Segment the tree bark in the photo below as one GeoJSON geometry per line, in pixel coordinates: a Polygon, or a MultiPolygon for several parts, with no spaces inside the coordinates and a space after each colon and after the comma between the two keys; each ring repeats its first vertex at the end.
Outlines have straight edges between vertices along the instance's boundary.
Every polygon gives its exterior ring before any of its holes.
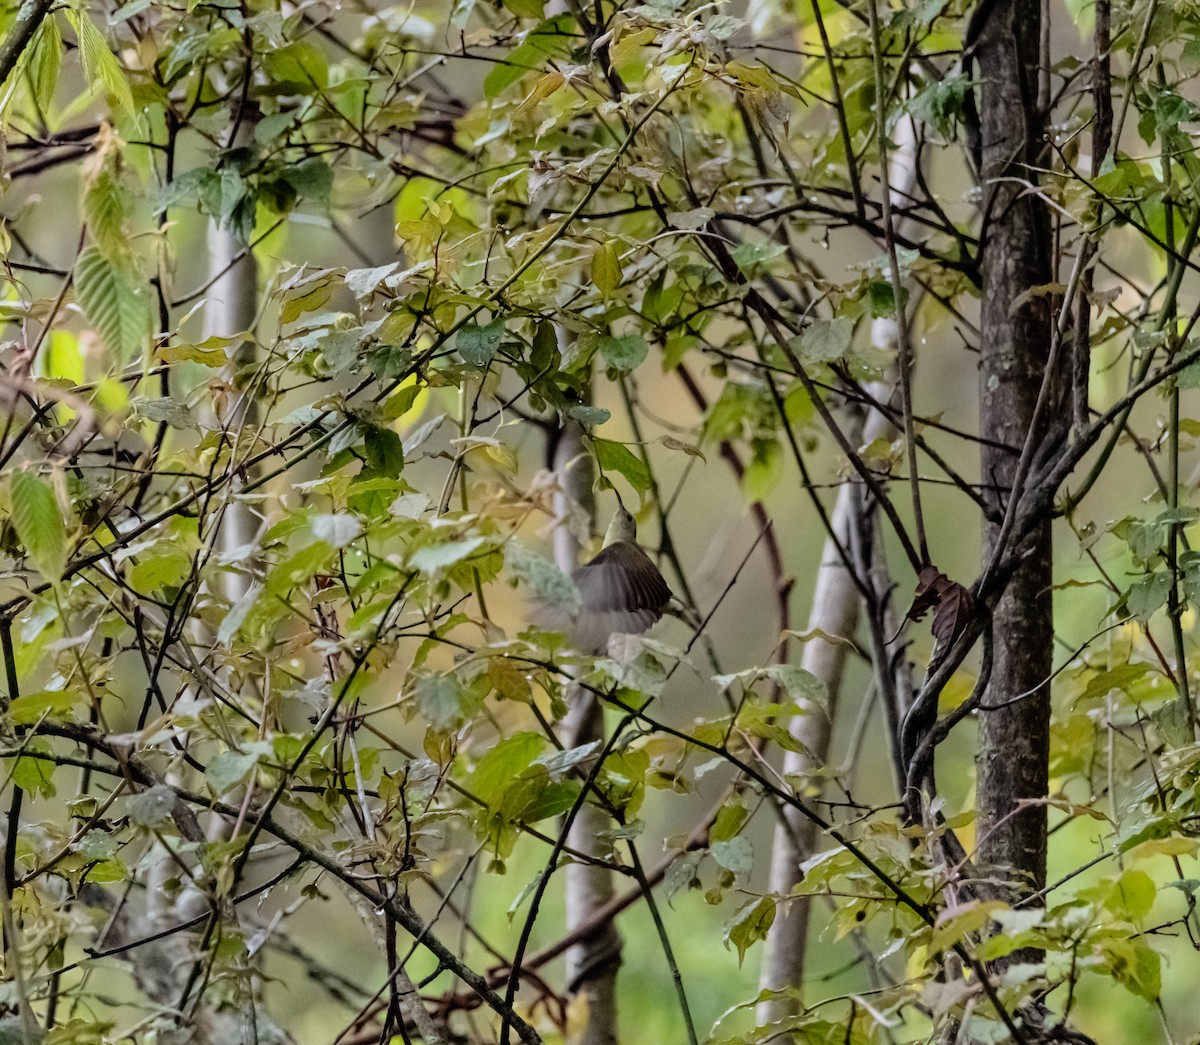
{"type": "MultiPolygon", "coordinates": [[[[575,1045],[616,1045],[618,1040],[617,975],[620,962],[621,942],[614,921],[610,919],[567,951],[567,989],[573,1010],[569,1040],[575,1045]]],[[[552,463],[561,489],[556,497],[555,562],[568,575],[578,564],[579,543],[568,521],[581,507],[590,519],[593,514],[592,478],[593,469],[578,426],[570,422],[559,435],[552,463]]],[[[566,919],[568,931],[588,921],[593,913],[610,902],[614,893],[611,873],[604,868],[574,862],[565,868],[566,919]]],[[[564,723],[566,747],[576,747],[604,739],[603,709],[593,694],[573,685],[569,694],[570,709],[564,723]]],[[[594,804],[585,803],[575,818],[567,840],[572,849],[599,857],[608,856],[607,847],[598,837],[612,825],[606,813],[594,804]]]]}
{"type": "MultiPolygon", "coordinates": [[[[814,637],[805,645],[800,664],[825,684],[828,708],[813,707],[791,720],[790,731],[804,746],[805,751],[784,753],[782,769],[785,778],[808,777],[828,762],[831,730],[849,647],[814,637]]],[[[851,639],[857,627],[860,609],[860,594],[832,539],[826,537],[806,630],[851,639]]],[[[788,901],[766,940],[759,981],[760,990],[800,989],[803,981],[812,898],[802,897],[788,901]]],[[[820,837],[815,824],[792,807],[785,807],[774,833],[769,888],[776,895],[788,896],[800,879],[799,864],[814,853],[820,837]]],[[[894,201],[902,204],[913,187],[917,162],[915,132],[911,120],[903,118],[895,129],[896,148],[889,163],[889,181],[894,201]]],[[[864,490],[860,483],[849,482],[840,489],[831,517],[831,526],[842,548],[851,548],[853,534],[865,505],[864,490]]],[[[795,1001],[771,997],[759,1003],[756,1012],[758,1026],[765,1026],[800,1011],[795,1001]]],[[[872,322],[871,343],[881,350],[896,351],[898,325],[893,317],[881,317],[872,322]]],[[[885,414],[872,410],[853,439],[865,445],[893,429],[885,414]]],[[[892,387],[885,382],[876,382],[868,390],[884,403],[892,397],[892,387]]],[[[887,658],[888,650],[878,650],[876,655],[887,658]]],[[[780,1045],[787,1045],[790,1039],[780,1038],[780,1045]]]]}
{"type": "MultiPolygon", "coordinates": [[[[1046,375],[1051,337],[1049,301],[1042,288],[1051,282],[1049,225],[1045,206],[1035,191],[1044,120],[1037,107],[1039,42],[1042,16],[1040,0],[984,1],[979,13],[984,18],[975,51],[982,90],[980,113],[983,200],[982,289],[979,386],[981,435],[1004,448],[984,443],[981,458],[984,492],[1003,515],[1044,378],[1052,391],[1059,387],[1059,375],[1046,375]]],[[[996,606],[993,618],[994,668],[981,706],[977,764],[979,861],[985,874],[989,869],[1009,878],[1016,893],[1039,889],[1046,880],[1046,807],[1034,806],[1015,811],[1022,800],[1040,800],[1046,795],[1049,730],[1049,677],[1052,666],[1052,548],[1048,519],[1024,542],[1024,559],[996,606]]],[[[985,557],[998,537],[999,524],[987,523],[984,536],[985,557]]]]}

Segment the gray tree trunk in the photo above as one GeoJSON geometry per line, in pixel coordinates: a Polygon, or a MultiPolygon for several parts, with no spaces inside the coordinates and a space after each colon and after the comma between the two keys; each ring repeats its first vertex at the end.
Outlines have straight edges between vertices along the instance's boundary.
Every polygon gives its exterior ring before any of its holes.
{"type": "MultiPolygon", "coordinates": [[[[831,732],[849,646],[813,637],[805,646],[800,664],[825,684],[828,706],[791,719],[790,732],[806,747],[804,752],[785,752],[781,771],[787,778],[808,777],[828,762],[831,732]]],[[[813,601],[806,629],[849,639],[857,629],[860,607],[859,593],[833,541],[827,537],[813,588],[813,601]]],[[[772,928],[765,945],[759,981],[760,990],[800,989],[803,982],[811,902],[809,898],[790,900],[772,928]]],[[[791,806],[785,808],[774,834],[769,884],[771,892],[787,897],[800,879],[799,865],[817,849],[820,835],[815,825],[791,806]]],[[[915,132],[911,120],[903,119],[894,130],[896,148],[889,164],[889,182],[894,204],[903,205],[912,189],[917,164],[915,132]]],[[[863,488],[857,483],[846,483],[839,492],[830,522],[842,548],[851,548],[853,530],[858,524],[864,504],[863,488]]],[[[766,1026],[798,1011],[796,1003],[781,999],[760,1001],[756,1011],[757,1025],[766,1026]]],[[[893,317],[881,317],[872,323],[871,338],[873,346],[888,351],[897,350],[897,324],[893,317]]],[[[874,410],[866,418],[855,440],[866,445],[891,430],[891,424],[884,415],[874,410]]],[[[887,403],[893,391],[884,381],[870,385],[870,394],[887,403]]],[[[780,1045],[788,1045],[789,1039],[780,1038],[780,1045]]]]}
{"type": "MultiPolygon", "coordinates": [[[[982,92],[980,115],[984,215],[979,389],[982,436],[1009,449],[983,444],[981,463],[985,495],[1003,513],[1021,450],[1031,425],[1050,350],[1051,328],[1047,296],[1030,291],[1051,281],[1049,228],[1045,206],[1029,186],[1036,183],[1044,120],[1037,107],[1039,42],[1042,14],[1040,0],[991,3],[975,49],[982,92]]],[[[1048,520],[1024,544],[1025,557],[995,609],[993,618],[994,668],[982,703],[977,763],[979,860],[983,870],[994,869],[1010,877],[1019,892],[1040,888],[1046,880],[1046,810],[1038,805],[1013,814],[1018,802],[1046,796],[1049,729],[1049,677],[1052,667],[1052,549],[1048,520]]],[[[985,524],[985,556],[997,537],[999,525],[985,524]]]]}
{"type": "MultiPolygon", "coordinates": [[[[614,922],[610,919],[567,951],[567,989],[572,1004],[583,1014],[571,1039],[572,1045],[616,1045],[618,1040],[617,975],[620,962],[621,941],[614,922]]],[[[592,493],[593,468],[577,424],[567,425],[559,439],[553,464],[561,491],[556,498],[555,561],[560,569],[570,574],[578,564],[579,544],[569,520],[581,509],[590,519],[594,508],[592,493]]],[[[607,869],[574,862],[565,868],[566,917],[568,932],[587,922],[595,911],[605,906],[613,897],[612,875],[607,869]]],[[[573,748],[604,738],[603,708],[592,694],[572,685],[569,697],[570,709],[564,724],[566,745],[573,748]]],[[[600,857],[608,856],[608,846],[598,840],[599,834],[612,826],[603,810],[588,802],[577,813],[567,840],[574,850],[600,857]]]]}

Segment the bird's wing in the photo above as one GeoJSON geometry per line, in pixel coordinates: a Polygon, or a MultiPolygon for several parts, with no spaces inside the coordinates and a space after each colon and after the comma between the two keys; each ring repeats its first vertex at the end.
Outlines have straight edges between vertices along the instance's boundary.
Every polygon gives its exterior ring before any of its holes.
{"type": "Polygon", "coordinates": [[[640,634],[659,620],[671,597],[670,589],[653,561],[637,546],[628,542],[617,542],[603,549],[598,555],[572,573],[581,598],[581,609],[572,632],[573,643],[582,651],[604,652],[611,634],[640,634]]]}

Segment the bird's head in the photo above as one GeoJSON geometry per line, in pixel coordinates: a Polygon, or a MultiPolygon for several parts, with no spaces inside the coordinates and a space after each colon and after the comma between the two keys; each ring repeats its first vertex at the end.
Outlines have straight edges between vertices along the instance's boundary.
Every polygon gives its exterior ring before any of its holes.
{"type": "Polygon", "coordinates": [[[623,541],[634,544],[636,536],[636,523],[632,514],[620,503],[605,534],[604,547],[608,547],[615,543],[623,541]]]}

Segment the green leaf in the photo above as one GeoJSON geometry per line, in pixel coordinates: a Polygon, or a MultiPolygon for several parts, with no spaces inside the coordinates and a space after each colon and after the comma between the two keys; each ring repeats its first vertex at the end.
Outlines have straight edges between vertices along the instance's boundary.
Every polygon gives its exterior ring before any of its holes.
{"type": "Polygon", "coordinates": [[[737,836],[740,831],[749,818],[750,812],[748,808],[738,800],[734,799],[725,803],[720,810],[709,831],[710,842],[716,842],[725,841],[737,836]]]}
{"type": "Polygon", "coordinates": [[[1108,958],[1114,978],[1136,995],[1152,1002],[1157,1000],[1161,992],[1161,959],[1157,952],[1148,946],[1136,940],[1110,939],[1104,942],[1104,950],[1108,958]]]}
{"type": "Polygon", "coordinates": [[[819,320],[812,323],[800,336],[798,340],[797,349],[801,362],[807,364],[826,363],[842,359],[850,348],[853,332],[853,323],[849,318],[840,317],[830,320],[819,320]]]}
{"type": "Polygon", "coordinates": [[[62,718],[70,712],[77,699],[76,694],[69,690],[55,690],[25,694],[11,701],[8,710],[9,719],[13,725],[30,725],[40,721],[43,717],[62,718]]]}
{"type": "Polygon", "coordinates": [[[563,14],[547,20],[530,33],[525,40],[494,66],[484,81],[484,94],[489,99],[493,99],[533,69],[541,69],[546,58],[557,55],[562,56],[569,54],[576,29],[575,21],[571,16],[563,14]]]}
{"type": "Polygon", "coordinates": [[[648,347],[645,340],[639,335],[634,334],[618,337],[606,337],[601,340],[599,346],[600,353],[611,367],[620,372],[628,372],[633,370],[644,361],[648,353],[648,347]]]}
{"type": "Polygon", "coordinates": [[[1134,686],[1154,672],[1152,666],[1144,662],[1118,663],[1112,669],[1098,673],[1089,680],[1081,698],[1086,701],[1094,701],[1104,699],[1112,689],[1118,689],[1132,696],[1135,691],[1134,686]]]}
{"type": "Polygon", "coordinates": [[[35,737],[26,742],[24,748],[25,753],[18,757],[12,769],[11,782],[30,794],[36,796],[52,797],[57,793],[52,778],[56,763],[50,758],[33,757],[34,753],[46,755],[51,753],[50,744],[44,739],[35,737]]]}
{"type": "MultiPolygon", "coordinates": [[[[165,362],[192,362],[211,368],[223,367],[230,361],[224,347],[210,346],[206,342],[199,344],[165,345],[156,349],[155,356],[165,362]]],[[[220,339],[223,343],[226,339],[220,339]]]]}
{"type": "Polygon", "coordinates": [[[67,533],[58,501],[52,487],[32,471],[23,469],[13,473],[10,478],[9,489],[14,527],[25,552],[45,579],[56,584],[61,579],[67,560],[67,533]]]}
{"type": "Polygon", "coordinates": [[[333,184],[333,170],[325,161],[317,157],[310,157],[297,164],[285,167],[280,171],[280,175],[295,191],[302,198],[327,206],[329,202],[333,184]]]}
{"type": "Polygon", "coordinates": [[[267,577],[264,594],[273,599],[285,596],[293,589],[306,583],[328,563],[334,554],[334,550],[326,541],[316,540],[276,566],[267,577]]]}
{"type": "Polygon", "coordinates": [[[761,265],[783,254],[786,248],[779,244],[762,244],[750,242],[744,242],[731,250],[730,255],[740,270],[749,273],[761,265]]]}
{"type": "Polygon", "coordinates": [[[158,544],[139,556],[138,561],[131,566],[128,572],[128,580],[131,587],[139,592],[155,592],[170,587],[179,587],[190,574],[193,566],[191,556],[181,548],[158,544]]]}
{"type": "Polygon", "coordinates": [[[114,134],[101,134],[101,151],[89,167],[83,203],[84,214],[90,235],[103,254],[114,263],[128,267],[130,254],[129,234],[127,227],[129,207],[129,194],[121,176],[119,166],[120,155],[118,141],[114,134]]]}
{"type": "Polygon", "coordinates": [[[241,752],[233,750],[224,750],[209,761],[205,771],[205,777],[214,794],[222,796],[238,785],[246,781],[258,760],[258,755],[254,752],[241,752]]]}
{"type": "Polygon", "coordinates": [[[515,576],[529,588],[535,599],[562,612],[566,616],[572,616],[577,613],[580,605],[580,595],[571,577],[561,570],[550,560],[527,549],[515,541],[506,546],[506,561],[515,576]]]}
{"type": "Polygon", "coordinates": [[[447,731],[459,726],[471,707],[470,694],[454,674],[437,674],[421,678],[417,683],[415,689],[416,704],[421,714],[431,726],[438,730],[447,731]]]}
{"type": "Polygon", "coordinates": [[[335,549],[347,547],[363,533],[362,522],[354,515],[350,513],[316,514],[309,519],[309,529],[315,539],[326,542],[335,549]]]}
{"type": "Polygon", "coordinates": [[[288,89],[289,93],[311,94],[328,86],[329,80],[328,64],[323,51],[310,40],[299,40],[280,47],[269,49],[262,54],[262,67],[273,81],[272,87],[288,89]]]}
{"type": "Polygon", "coordinates": [[[470,788],[473,794],[492,808],[497,805],[506,788],[518,774],[532,764],[545,750],[547,741],[538,734],[530,732],[520,732],[499,742],[479,760],[472,773],[470,788]]]}
{"type": "Polygon", "coordinates": [[[1147,621],[1156,611],[1165,605],[1170,591],[1171,577],[1166,571],[1159,571],[1141,578],[1132,585],[1125,601],[1127,609],[1134,617],[1143,622],[1147,621]]]}
{"type": "Polygon", "coordinates": [[[404,469],[405,461],[403,443],[398,433],[392,429],[373,424],[365,426],[364,439],[364,453],[367,469],[382,476],[397,478],[404,469]]]}
{"type": "Polygon", "coordinates": [[[493,358],[503,339],[505,325],[503,317],[497,317],[487,324],[482,326],[474,323],[467,324],[457,333],[456,346],[464,360],[477,366],[484,366],[493,358]]]}
{"type": "Polygon", "coordinates": [[[517,17],[534,18],[542,17],[544,12],[544,0],[503,0],[504,7],[517,17]]]}
{"type": "Polygon", "coordinates": [[[281,288],[286,295],[280,314],[280,322],[284,324],[295,322],[300,316],[321,308],[329,299],[333,290],[332,284],[335,274],[333,270],[328,269],[312,272],[301,269],[281,288]]]}
{"type": "Polygon", "coordinates": [[[591,441],[598,464],[604,472],[615,472],[623,476],[635,490],[641,493],[648,491],[651,485],[650,476],[645,464],[623,444],[613,441],[593,437],[591,441]]]}
{"type": "Polygon", "coordinates": [[[944,137],[953,139],[957,122],[962,115],[963,105],[970,82],[966,76],[960,73],[955,75],[949,75],[935,81],[923,89],[915,92],[907,103],[908,110],[917,120],[932,125],[944,137]]]}
{"type": "Polygon", "coordinates": [[[80,253],[75,269],[74,282],[77,300],[89,322],[95,327],[109,352],[117,364],[123,367],[143,352],[149,343],[150,327],[149,299],[144,288],[136,283],[131,272],[107,258],[96,246],[89,246],[80,253]]]}
{"type": "Polygon", "coordinates": [[[739,910],[726,930],[725,937],[726,945],[733,944],[739,954],[739,967],[744,960],[747,949],[755,943],[766,939],[775,919],[777,902],[770,896],[764,896],[759,899],[750,901],[739,910]]]}
{"type": "Polygon", "coordinates": [[[574,404],[567,409],[567,416],[585,428],[589,429],[602,424],[609,420],[611,415],[607,409],[579,404],[574,404]]]}
{"type": "Polygon", "coordinates": [[[485,537],[475,536],[453,540],[419,549],[410,556],[410,563],[423,573],[433,574],[465,559],[485,543],[485,537]]]}
{"type": "Polygon", "coordinates": [[[1113,883],[1105,904],[1116,916],[1131,922],[1139,922],[1149,914],[1156,900],[1157,892],[1154,882],[1148,874],[1140,869],[1132,868],[1124,871],[1113,883]]]}
{"type": "Polygon", "coordinates": [[[827,689],[825,683],[811,672],[797,665],[787,664],[775,664],[762,668],[762,674],[779,684],[790,700],[797,701],[805,701],[824,706],[827,699],[827,689]]]}
{"type": "Polygon", "coordinates": [[[743,836],[738,836],[731,839],[713,843],[710,847],[710,854],[717,865],[736,875],[747,875],[753,870],[753,848],[751,842],[743,836]]]}
{"type": "Polygon", "coordinates": [[[615,242],[610,240],[597,247],[592,256],[591,279],[604,298],[609,298],[620,286],[623,276],[621,265],[615,242]]]}
{"type": "Polygon", "coordinates": [[[217,632],[217,642],[224,647],[229,646],[254,608],[263,589],[259,587],[253,587],[247,592],[244,597],[237,601],[222,619],[217,632]]]}
{"type": "MultiPolygon", "coordinates": [[[[891,283],[880,280],[873,280],[868,284],[867,293],[867,299],[871,316],[875,318],[893,318],[896,313],[896,297],[891,283]]],[[[902,306],[907,303],[907,289],[901,286],[900,293],[900,301],[902,306]]]]}
{"type": "Polygon", "coordinates": [[[32,83],[34,95],[40,109],[45,113],[51,110],[61,68],[61,61],[64,45],[56,18],[51,13],[41,24],[29,54],[29,72],[32,83]]]}
{"type": "Polygon", "coordinates": [[[130,404],[136,416],[182,430],[193,430],[199,427],[197,422],[186,405],[173,397],[161,397],[139,396],[131,400],[130,404]]]}
{"type": "Polygon", "coordinates": [[[127,805],[130,820],[133,824],[151,829],[157,829],[169,822],[176,799],[174,791],[166,785],[158,784],[131,797],[127,805]]]}
{"type": "Polygon", "coordinates": [[[85,13],[69,8],[67,15],[76,33],[86,81],[94,85],[102,85],[114,103],[123,113],[131,118],[136,116],[132,92],[124,73],[112,52],[104,36],[85,13]]]}
{"type": "Polygon", "coordinates": [[[783,450],[776,439],[756,438],[752,440],[752,457],[744,472],[742,485],[747,500],[751,503],[762,501],[777,485],[783,473],[783,450]]]}
{"type": "Polygon", "coordinates": [[[348,270],[345,276],[345,282],[347,287],[356,298],[361,300],[376,292],[389,276],[393,275],[399,268],[400,262],[393,263],[377,267],[348,270]]]}

